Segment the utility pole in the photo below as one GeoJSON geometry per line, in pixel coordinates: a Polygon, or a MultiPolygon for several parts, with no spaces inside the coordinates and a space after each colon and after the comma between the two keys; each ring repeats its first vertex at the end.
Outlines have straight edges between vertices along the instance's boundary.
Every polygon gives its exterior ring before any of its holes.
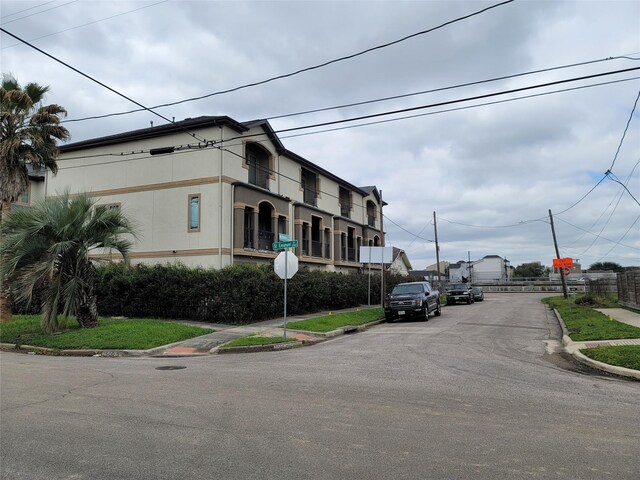
{"type": "MultiPolygon", "coordinates": [[[[385,245],[385,238],[383,218],[384,218],[383,211],[383,205],[382,190],[380,190],[380,219],[381,241],[382,247],[386,246],[385,245]]],[[[385,296],[384,285],[384,253],[383,255],[381,266],[381,307],[385,308],[384,307],[384,300],[385,296]]]]}
{"type": "Polygon", "coordinates": [[[439,248],[437,232],[436,216],[436,212],[434,210],[433,215],[434,227],[435,243],[437,267],[438,277],[438,281],[440,282],[441,281],[440,274],[440,265],[439,252],[439,248]]]}
{"type": "MultiPolygon", "coordinates": [[[[560,255],[556,237],[552,213],[550,209],[548,209],[552,233],[556,254],[556,258],[559,259],[561,258],[560,255]]],[[[568,296],[566,281],[563,270],[560,270],[560,273],[563,291],[563,295],[566,300],[568,296]]]]}

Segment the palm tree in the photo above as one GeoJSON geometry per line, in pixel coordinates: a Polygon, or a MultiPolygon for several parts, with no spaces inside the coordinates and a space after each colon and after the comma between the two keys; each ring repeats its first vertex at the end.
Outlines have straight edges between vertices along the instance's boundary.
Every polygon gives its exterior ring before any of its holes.
{"type": "Polygon", "coordinates": [[[67,192],[60,196],[45,199],[31,208],[13,212],[0,226],[0,275],[5,275],[9,280],[14,298],[19,301],[31,302],[35,291],[40,293],[43,331],[50,333],[59,329],[58,312],[61,307],[64,323],[70,315],[75,315],[81,327],[90,327],[98,325],[98,316],[95,289],[97,275],[94,262],[99,260],[90,257],[91,253],[119,252],[126,262],[132,245],[133,227],[121,210],[98,206],[86,193],[72,196],[67,192]]]}
{"type": "MultiPolygon", "coordinates": [[[[11,75],[3,75],[0,92],[0,223],[9,212],[11,204],[28,188],[29,182],[27,164],[36,172],[44,168],[57,173],[56,159],[58,155],[57,140],[67,140],[70,135],[66,128],[60,125],[61,116],[66,115],[66,110],[58,105],[41,105],[48,88],[31,82],[22,88],[11,75]]],[[[7,291],[7,284],[0,279],[0,322],[7,322],[11,320],[11,311],[7,291]]]]}

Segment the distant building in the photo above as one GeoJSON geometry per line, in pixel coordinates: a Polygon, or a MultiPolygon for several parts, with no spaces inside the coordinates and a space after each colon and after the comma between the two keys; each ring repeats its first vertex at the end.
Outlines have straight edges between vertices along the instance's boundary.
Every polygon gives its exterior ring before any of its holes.
{"type": "Polygon", "coordinates": [[[390,266],[389,269],[390,272],[401,276],[406,276],[410,275],[412,268],[411,264],[405,252],[399,248],[393,247],[393,261],[390,266]]]}

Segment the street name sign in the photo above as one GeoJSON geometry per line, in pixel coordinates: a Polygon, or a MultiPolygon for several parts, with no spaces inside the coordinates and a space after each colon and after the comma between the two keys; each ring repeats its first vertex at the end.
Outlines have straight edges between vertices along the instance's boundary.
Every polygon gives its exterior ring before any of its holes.
{"type": "Polygon", "coordinates": [[[285,250],[285,249],[298,247],[298,240],[291,240],[289,241],[273,242],[272,245],[273,250],[285,250]]]}

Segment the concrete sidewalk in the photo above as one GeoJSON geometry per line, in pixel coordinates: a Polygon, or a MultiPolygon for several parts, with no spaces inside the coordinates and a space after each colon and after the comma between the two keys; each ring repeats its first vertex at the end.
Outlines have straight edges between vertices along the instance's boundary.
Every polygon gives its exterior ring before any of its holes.
{"type": "MultiPolygon", "coordinates": [[[[238,326],[217,324],[212,325],[218,331],[190,339],[174,344],[154,349],[152,356],[167,357],[208,355],[217,352],[218,347],[235,339],[254,334],[266,336],[284,336],[284,317],[283,317],[246,325],[238,326]]],[[[301,332],[287,329],[286,338],[294,338],[299,341],[291,346],[298,345],[302,342],[312,343],[325,339],[326,335],[301,332]]],[[[357,310],[363,307],[357,307],[335,311],[323,311],[310,314],[287,317],[287,323],[328,315],[332,313],[339,313],[357,310]]]]}

